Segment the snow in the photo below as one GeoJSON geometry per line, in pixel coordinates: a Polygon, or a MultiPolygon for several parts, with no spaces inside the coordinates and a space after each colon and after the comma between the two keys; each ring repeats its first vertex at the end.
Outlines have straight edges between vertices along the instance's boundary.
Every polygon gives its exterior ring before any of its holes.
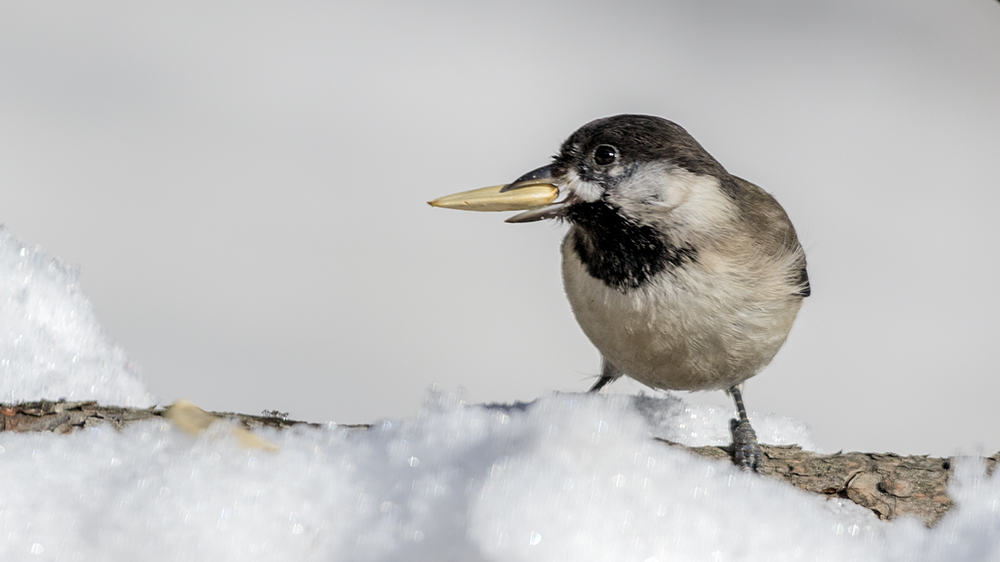
{"type": "Polygon", "coordinates": [[[123,350],[112,342],[98,323],[91,304],[81,291],[77,270],[37,249],[28,248],[0,226],[0,401],[15,402],[42,398],[75,400],[90,399],[108,403],[142,407],[152,405],[153,401],[123,350]]]}
{"type": "MultiPolygon", "coordinates": [[[[957,505],[934,530],[911,518],[886,523],[846,500],[828,500],[755,475],[742,473],[730,464],[698,458],[656,440],[652,436],[694,445],[726,443],[729,410],[690,404],[676,396],[601,396],[554,393],[525,404],[501,405],[467,404],[457,394],[431,389],[418,415],[378,422],[369,429],[352,429],[333,423],[257,432],[280,447],[277,453],[241,447],[222,421],[195,438],[160,420],[133,425],[120,432],[102,426],[67,435],[0,433],[0,560],[384,560],[623,561],[712,560],[1000,560],[1000,478],[986,476],[982,461],[960,459],[951,491],[957,505]]],[[[122,351],[102,333],[71,269],[0,232],[1,316],[4,400],[59,397],[92,398],[120,404],[147,404],[150,400],[122,351]]],[[[763,440],[773,443],[798,442],[812,448],[806,424],[776,415],[752,415],[763,440]]]]}

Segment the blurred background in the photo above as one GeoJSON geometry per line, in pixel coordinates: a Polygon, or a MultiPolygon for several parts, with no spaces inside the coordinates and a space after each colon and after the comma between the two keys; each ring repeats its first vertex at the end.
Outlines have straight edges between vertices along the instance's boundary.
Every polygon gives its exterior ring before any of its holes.
{"type": "MultiPolygon", "coordinates": [[[[566,136],[590,119],[621,113],[653,113],[683,124],[728,170],[771,191],[790,214],[808,254],[813,291],[777,360],[745,388],[748,408],[804,419],[823,448],[917,453],[994,452],[1000,448],[1000,297],[995,289],[1000,272],[1000,3],[993,0],[802,0],[599,2],[168,2],[0,2],[0,220],[12,234],[81,268],[81,280],[107,330],[128,351],[162,404],[183,396],[208,409],[253,413],[274,408],[299,419],[362,422],[413,414],[433,384],[476,402],[531,400],[549,391],[585,391],[599,371],[599,356],[576,325],[561,289],[558,245],[566,228],[555,224],[504,225],[504,216],[430,209],[424,202],[446,193],[506,182],[546,162],[566,136]]],[[[611,392],[639,392],[643,386],[619,380],[611,392]]],[[[694,398],[731,407],[721,391],[694,398]]]]}

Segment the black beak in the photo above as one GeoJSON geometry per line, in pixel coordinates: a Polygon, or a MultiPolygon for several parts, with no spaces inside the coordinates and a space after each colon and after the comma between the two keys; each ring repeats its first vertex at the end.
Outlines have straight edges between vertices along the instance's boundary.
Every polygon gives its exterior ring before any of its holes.
{"type": "Polygon", "coordinates": [[[541,184],[555,185],[556,181],[552,173],[551,165],[547,165],[536,169],[521,176],[511,183],[506,185],[501,189],[501,193],[509,191],[541,184]]]}
{"type": "MultiPolygon", "coordinates": [[[[550,164],[536,169],[523,175],[513,182],[503,187],[500,192],[506,192],[538,185],[558,185],[558,180],[554,175],[550,164]]],[[[566,200],[523,212],[506,219],[507,223],[517,223],[532,222],[562,216],[566,200]]]]}

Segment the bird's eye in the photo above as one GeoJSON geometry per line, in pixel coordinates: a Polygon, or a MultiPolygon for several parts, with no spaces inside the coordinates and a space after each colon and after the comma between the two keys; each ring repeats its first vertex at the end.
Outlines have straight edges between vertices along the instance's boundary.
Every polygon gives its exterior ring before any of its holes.
{"type": "Polygon", "coordinates": [[[613,163],[616,159],[618,155],[616,149],[610,145],[599,145],[594,151],[593,159],[596,164],[601,165],[607,165],[613,163]]]}

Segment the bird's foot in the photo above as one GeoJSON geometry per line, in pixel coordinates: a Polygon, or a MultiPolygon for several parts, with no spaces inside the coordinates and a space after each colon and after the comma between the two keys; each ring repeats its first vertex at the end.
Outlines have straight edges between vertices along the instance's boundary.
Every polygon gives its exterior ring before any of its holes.
{"type": "Polygon", "coordinates": [[[730,428],[733,440],[733,462],[743,470],[750,472],[756,472],[763,457],[763,452],[758,443],[756,434],[747,419],[742,420],[730,419],[730,428]]]}

